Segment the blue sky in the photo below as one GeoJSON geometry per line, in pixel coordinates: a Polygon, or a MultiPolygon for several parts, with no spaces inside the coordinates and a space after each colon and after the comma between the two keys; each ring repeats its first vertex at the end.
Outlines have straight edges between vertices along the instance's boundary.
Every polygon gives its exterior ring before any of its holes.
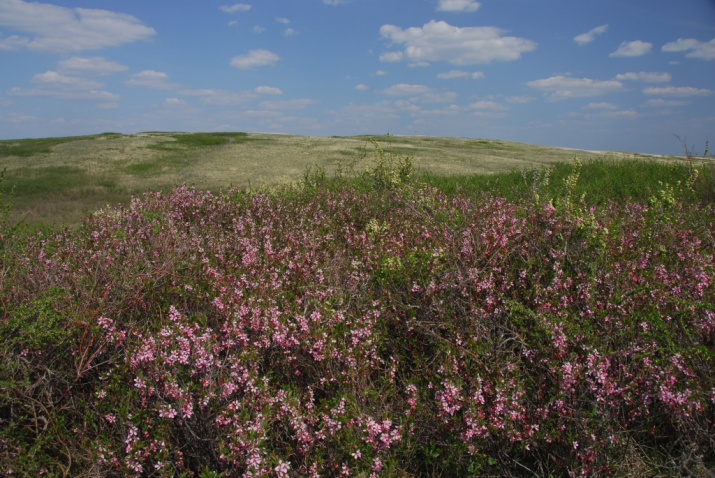
{"type": "Polygon", "coordinates": [[[684,152],[676,133],[701,153],[708,136],[715,141],[715,0],[295,0],[243,0],[239,3],[209,0],[56,0],[44,1],[0,0],[0,139],[91,134],[110,131],[129,133],[145,131],[227,131],[272,132],[319,136],[391,133],[489,138],[588,149],[674,154],[684,152]]]}

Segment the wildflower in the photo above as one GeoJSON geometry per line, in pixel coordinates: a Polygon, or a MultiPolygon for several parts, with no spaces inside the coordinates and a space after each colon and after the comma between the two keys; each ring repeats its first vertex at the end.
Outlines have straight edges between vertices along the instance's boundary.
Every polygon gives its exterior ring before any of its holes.
{"type": "Polygon", "coordinates": [[[278,477],[284,477],[288,475],[288,471],[290,467],[289,464],[279,460],[279,464],[274,469],[278,477]]]}

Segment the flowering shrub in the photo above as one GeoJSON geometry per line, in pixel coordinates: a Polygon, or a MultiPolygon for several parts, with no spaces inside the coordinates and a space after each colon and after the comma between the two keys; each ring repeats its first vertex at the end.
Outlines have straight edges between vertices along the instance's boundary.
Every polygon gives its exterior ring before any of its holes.
{"type": "Polygon", "coordinates": [[[89,217],[80,229],[27,240],[2,285],[0,368],[0,473],[5,475],[44,474],[122,476],[471,476],[483,474],[520,476],[706,474],[715,471],[715,368],[714,209],[682,201],[589,208],[580,201],[527,201],[517,204],[495,197],[449,197],[428,188],[413,191],[402,201],[395,201],[395,190],[318,189],[284,196],[234,191],[217,195],[180,186],[167,194],[153,193],[133,200],[130,206],[89,217]]]}

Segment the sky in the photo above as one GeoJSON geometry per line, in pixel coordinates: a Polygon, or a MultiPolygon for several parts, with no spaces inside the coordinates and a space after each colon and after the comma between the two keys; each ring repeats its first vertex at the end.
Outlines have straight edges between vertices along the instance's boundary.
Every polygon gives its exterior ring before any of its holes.
{"type": "Polygon", "coordinates": [[[709,137],[715,142],[715,0],[269,0],[242,0],[242,4],[221,0],[57,0],[45,1],[0,0],[0,139],[156,131],[229,131],[268,132],[317,136],[374,134],[423,135],[497,139],[583,149],[683,155],[683,143],[701,154],[709,137]]]}

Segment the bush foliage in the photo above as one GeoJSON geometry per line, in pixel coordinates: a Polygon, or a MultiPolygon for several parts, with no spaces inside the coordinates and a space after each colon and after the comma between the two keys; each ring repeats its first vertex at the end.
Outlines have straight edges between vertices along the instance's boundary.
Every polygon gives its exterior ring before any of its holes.
{"type": "Polygon", "coordinates": [[[492,195],[449,195],[412,181],[409,160],[387,160],[379,148],[375,168],[361,179],[334,189],[312,179],[309,187],[282,193],[232,190],[218,194],[182,187],[133,199],[130,206],[97,212],[76,230],[29,238],[4,252],[0,296],[0,469],[3,475],[112,476],[601,476],[704,475],[715,473],[715,355],[715,216],[712,206],[695,200],[693,184],[666,185],[648,201],[589,205],[577,192],[578,168],[569,175],[558,197],[537,188],[516,202],[492,195]]]}

